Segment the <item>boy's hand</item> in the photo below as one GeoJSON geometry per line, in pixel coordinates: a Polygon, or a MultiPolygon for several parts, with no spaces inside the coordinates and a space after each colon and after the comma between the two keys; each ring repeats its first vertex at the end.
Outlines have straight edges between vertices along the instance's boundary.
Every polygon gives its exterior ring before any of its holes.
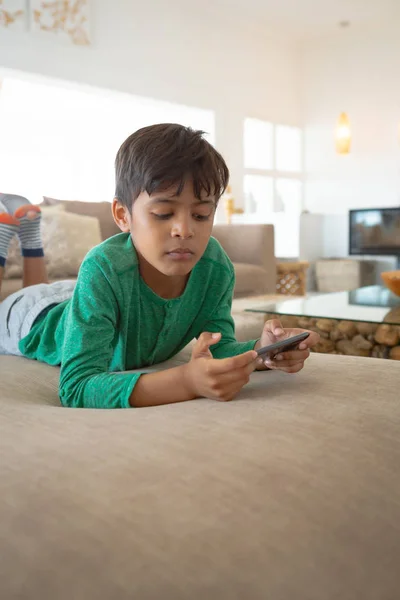
{"type": "Polygon", "coordinates": [[[254,350],[236,356],[223,359],[214,359],[208,347],[220,341],[220,334],[202,333],[193,348],[191,361],[186,366],[186,384],[193,397],[206,397],[221,401],[231,401],[249,380],[250,374],[255,370],[257,354],[254,350]]]}
{"type": "MultiPolygon", "coordinates": [[[[258,358],[257,365],[257,369],[276,369],[284,371],[288,373],[298,373],[304,366],[304,362],[308,357],[310,353],[309,349],[318,343],[320,336],[315,332],[309,331],[309,337],[300,344],[298,349],[280,353],[271,360],[270,358],[258,358]]],[[[278,319],[266,321],[264,326],[260,341],[255,345],[255,350],[282,340],[307,331],[299,328],[284,329],[282,325],[278,319]]]]}

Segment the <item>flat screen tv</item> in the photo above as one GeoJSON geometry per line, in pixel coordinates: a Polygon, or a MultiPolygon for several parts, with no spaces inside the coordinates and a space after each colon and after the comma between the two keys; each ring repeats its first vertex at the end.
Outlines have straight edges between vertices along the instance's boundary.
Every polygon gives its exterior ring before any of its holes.
{"type": "Polygon", "coordinates": [[[349,255],[388,255],[397,257],[400,262],[400,207],[398,208],[385,208],[369,209],[349,210],[349,255]]]}

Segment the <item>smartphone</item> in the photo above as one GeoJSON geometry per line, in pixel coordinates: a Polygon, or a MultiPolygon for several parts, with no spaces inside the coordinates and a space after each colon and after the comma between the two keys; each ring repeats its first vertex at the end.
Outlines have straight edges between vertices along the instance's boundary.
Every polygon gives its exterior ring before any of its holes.
{"type": "Polygon", "coordinates": [[[266,346],[257,350],[258,356],[267,356],[270,358],[272,358],[281,352],[283,352],[296,349],[300,343],[309,337],[310,333],[308,332],[304,332],[302,333],[291,337],[277,342],[268,346],[266,346]]]}

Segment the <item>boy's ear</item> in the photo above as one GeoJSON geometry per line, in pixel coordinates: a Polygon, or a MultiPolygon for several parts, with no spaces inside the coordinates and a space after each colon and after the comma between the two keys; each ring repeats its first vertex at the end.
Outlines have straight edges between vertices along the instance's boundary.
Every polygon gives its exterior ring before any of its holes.
{"type": "Polygon", "coordinates": [[[117,225],[121,230],[121,231],[126,233],[130,232],[130,227],[129,212],[127,208],[116,198],[114,198],[112,204],[112,213],[114,220],[117,225]]]}

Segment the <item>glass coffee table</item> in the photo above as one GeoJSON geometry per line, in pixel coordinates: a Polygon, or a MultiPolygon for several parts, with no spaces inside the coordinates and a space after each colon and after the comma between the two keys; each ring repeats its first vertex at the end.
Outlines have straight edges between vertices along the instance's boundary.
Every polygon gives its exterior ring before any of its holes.
{"type": "Polygon", "coordinates": [[[321,352],[400,359],[400,297],[396,296],[383,286],[369,286],[350,291],[330,293],[306,297],[290,298],[282,297],[282,301],[266,301],[245,310],[249,312],[260,312],[265,314],[267,319],[279,316],[284,326],[306,328],[318,331],[322,340],[315,350],[321,352]]]}

